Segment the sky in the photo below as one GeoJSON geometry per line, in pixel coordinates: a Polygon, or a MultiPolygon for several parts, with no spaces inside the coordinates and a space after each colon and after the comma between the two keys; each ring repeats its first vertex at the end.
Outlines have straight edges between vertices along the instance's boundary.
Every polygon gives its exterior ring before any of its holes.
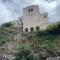
{"type": "Polygon", "coordinates": [[[60,0],[0,0],[0,24],[2,24],[2,23],[14,20],[15,20],[19,19],[17,18],[23,15],[23,8],[28,6],[31,5],[39,5],[40,11],[41,13],[48,12],[49,22],[53,22],[60,21],[60,0]]]}

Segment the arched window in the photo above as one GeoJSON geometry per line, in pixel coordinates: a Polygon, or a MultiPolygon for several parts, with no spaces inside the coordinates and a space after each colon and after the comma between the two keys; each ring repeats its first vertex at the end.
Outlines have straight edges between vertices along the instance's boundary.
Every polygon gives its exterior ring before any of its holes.
{"type": "Polygon", "coordinates": [[[25,28],[25,32],[28,32],[28,28],[25,28]]]}
{"type": "Polygon", "coordinates": [[[34,31],[34,27],[31,27],[30,30],[31,32],[34,31]]]}
{"type": "Polygon", "coordinates": [[[29,9],[28,8],[28,13],[33,12],[33,8],[29,9]]]}
{"type": "Polygon", "coordinates": [[[28,9],[28,14],[30,11],[30,9],[28,9]]]}
{"type": "Polygon", "coordinates": [[[36,26],[36,31],[40,30],[39,26],[36,26]]]}

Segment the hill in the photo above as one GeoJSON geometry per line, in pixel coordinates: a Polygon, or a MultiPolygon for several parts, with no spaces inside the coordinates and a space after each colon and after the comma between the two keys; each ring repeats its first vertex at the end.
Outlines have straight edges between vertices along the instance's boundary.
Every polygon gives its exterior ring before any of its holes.
{"type": "MultiPolygon", "coordinates": [[[[10,27],[3,27],[3,29],[2,28],[0,30],[2,34],[0,35],[0,45],[3,46],[4,44],[7,44],[8,41],[8,44],[10,44],[11,45],[11,42],[13,47],[14,44],[16,44],[14,48],[12,47],[12,50],[11,51],[13,51],[13,53],[19,51],[19,53],[16,53],[14,55],[16,58],[18,60],[18,54],[22,53],[22,58],[21,59],[23,59],[23,55],[26,60],[26,56],[24,54],[27,54],[27,52],[30,52],[30,53],[28,53],[30,59],[31,56],[29,55],[31,52],[34,57],[37,57],[37,59],[36,60],[38,60],[38,59],[40,60],[40,59],[46,59],[47,57],[49,57],[49,56],[60,56],[60,22],[57,23],[55,24],[51,24],[49,25],[46,30],[43,30],[43,31],[29,32],[29,33],[25,33],[25,34],[23,34],[23,37],[24,39],[23,40],[15,41],[12,40],[11,41],[9,40],[9,36],[11,33],[9,31],[7,31],[7,28],[9,29],[10,27]],[[16,48],[18,48],[17,50],[16,48]],[[13,44],[13,43],[15,43],[13,44]],[[25,50],[25,49],[27,49],[25,50]],[[26,51],[28,51],[26,52],[26,51]],[[22,51],[21,50],[22,50],[22,51]],[[17,57],[16,56],[17,56],[17,57]]],[[[19,59],[20,59],[21,55],[19,55],[19,59]]],[[[11,48],[8,46],[8,47],[11,48]]],[[[32,58],[33,58],[33,57],[32,58]]],[[[34,60],[34,59],[33,60],[34,60]]]]}
{"type": "Polygon", "coordinates": [[[30,59],[31,60],[30,58],[31,58],[30,54],[32,54],[33,57],[32,57],[33,59],[32,60],[35,60],[36,59],[36,60],[46,60],[47,57],[52,57],[52,56],[60,56],[60,22],[57,23],[56,24],[51,24],[49,25],[46,30],[43,30],[43,31],[36,31],[36,32],[31,32],[23,35],[24,38],[25,38],[26,40],[23,41],[23,44],[21,44],[22,45],[22,47],[20,45],[18,50],[20,52],[16,53],[15,57],[16,56],[16,58],[14,58],[19,60],[19,59],[26,59],[27,60],[27,59],[30,59]],[[27,52],[24,51],[30,51],[31,53],[30,53],[27,56],[29,56],[29,58],[28,57],[25,57],[25,55],[24,54],[27,54],[27,52]],[[21,55],[20,53],[22,53],[22,58],[20,58],[21,56],[20,55],[21,55]],[[19,54],[20,57],[18,58],[18,55],[17,54],[19,54]],[[20,50],[22,50],[21,52],[20,50]],[[24,50],[27,49],[27,50],[24,50]],[[23,57],[24,56],[24,58],[23,57]],[[28,47],[29,47],[29,48],[28,47]],[[28,50],[29,49],[29,50],[28,50]],[[35,57],[36,57],[36,58],[35,57]],[[35,58],[35,59],[34,58],[35,58]]]}

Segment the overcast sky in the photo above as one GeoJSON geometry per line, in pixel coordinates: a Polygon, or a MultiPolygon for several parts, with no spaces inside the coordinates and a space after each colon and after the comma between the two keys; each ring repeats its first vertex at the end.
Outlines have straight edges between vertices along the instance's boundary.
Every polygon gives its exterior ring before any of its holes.
{"type": "Polygon", "coordinates": [[[7,21],[16,20],[18,17],[23,15],[23,8],[27,6],[35,4],[33,5],[39,5],[41,13],[42,12],[48,12],[49,18],[50,23],[51,22],[55,22],[59,20],[60,20],[60,0],[47,0],[49,1],[45,0],[0,0],[0,24],[6,22],[7,21]]]}

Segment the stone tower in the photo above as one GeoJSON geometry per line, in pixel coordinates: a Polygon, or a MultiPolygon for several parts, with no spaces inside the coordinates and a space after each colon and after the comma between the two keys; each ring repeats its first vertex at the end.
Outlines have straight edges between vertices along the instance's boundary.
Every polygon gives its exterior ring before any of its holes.
{"type": "Polygon", "coordinates": [[[25,8],[23,8],[23,31],[29,32],[39,30],[39,29],[42,30],[46,29],[48,25],[48,13],[42,13],[41,15],[39,8],[39,6],[37,5],[32,5],[30,6],[29,6],[25,8]]]}

